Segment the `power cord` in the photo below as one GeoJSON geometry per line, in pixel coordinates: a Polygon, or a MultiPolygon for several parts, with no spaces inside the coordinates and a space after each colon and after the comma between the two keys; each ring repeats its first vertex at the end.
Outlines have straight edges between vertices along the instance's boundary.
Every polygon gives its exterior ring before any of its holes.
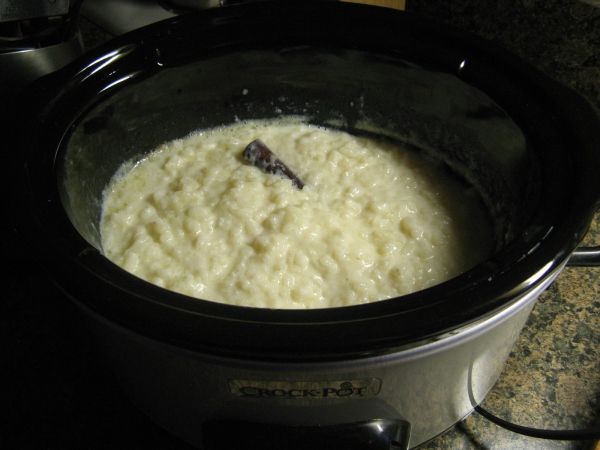
{"type": "Polygon", "coordinates": [[[492,422],[501,427],[514,432],[536,438],[555,440],[596,440],[600,439],[600,429],[561,430],[550,430],[527,427],[512,423],[498,417],[480,406],[476,406],[474,410],[481,415],[492,422]]]}

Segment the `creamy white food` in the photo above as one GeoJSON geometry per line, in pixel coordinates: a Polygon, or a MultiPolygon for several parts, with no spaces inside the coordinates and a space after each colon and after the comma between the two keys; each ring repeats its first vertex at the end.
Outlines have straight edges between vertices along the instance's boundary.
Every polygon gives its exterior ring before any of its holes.
{"type": "Polygon", "coordinates": [[[140,162],[122,169],[105,192],[101,230],[104,255],[124,269],[154,284],[198,298],[237,305],[271,308],[322,308],[366,303],[403,295],[438,284],[476,265],[491,252],[491,232],[485,212],[475,192],[447,174],[439,165],[417,153],[380,141],[292,121],[252,121],[204,131],[164,144],[140,162]],[[306,184],[301,191],[290,180],[261,171],[241,158],[245,146],[256,138],[260,139],[306,184]]]}

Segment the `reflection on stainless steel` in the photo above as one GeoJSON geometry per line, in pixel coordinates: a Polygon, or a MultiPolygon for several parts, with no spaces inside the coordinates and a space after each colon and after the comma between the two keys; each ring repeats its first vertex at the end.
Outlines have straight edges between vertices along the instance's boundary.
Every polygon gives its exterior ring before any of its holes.
{"type": "Polygon", "coordinates": [[[119,35],[137,28],[162,20],[174,17],[176,14],[160,6],[158,2],[152,2],[140,0],[95,0],[93,1],[84,1],[82,8],[82,15],[109,33],[115,35],[119,35]]]}
{"type": "Polygon", "coordinates": [[[213,7],[220,6],[225,2],[222,0],[165,0],[165,4],[171,6],[175,9],[179,8],[191,10],[199,10],[208,8],[213,7]]]}
{"type": "Polygon", "coordinates": [[[250,3],[257,0],[153,0],[95,0],[83,2],[82,14],[89,20],[109,33],[115,35],[120,35],[132,30],[163,20],[173,17],[180,13],[195,11],[222,6],[228,6],[241,3],[250,3]]]}
{"type": "Polygon", "coordinates": [[[0,22],[5,22],[28,19],[40,17],[44,17],[66,15],[69,10],[69,0],[5,0],[0,2],[0,22]]]}
{"type": "Polygon", "coordinates": [[[83,45],[79,36],[75,35],[69,41],[47,47],[39,48],[32,48],[5,53],[0,53],[0,85],[3,91],[18,89],[24,86],[38,78],[61,68],[74,59],[83,52],[83,45]]]}

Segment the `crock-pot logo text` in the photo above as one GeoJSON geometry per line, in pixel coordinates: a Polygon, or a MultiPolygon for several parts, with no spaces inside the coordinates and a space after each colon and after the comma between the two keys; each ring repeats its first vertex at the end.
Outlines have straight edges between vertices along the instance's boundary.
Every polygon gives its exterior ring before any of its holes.
{"type": "Polygon", "coordinates": [[[352,398],[366,398],[375,396],[379,393],[381,386],[381,379],[372,378],[371,379],[327,381],[276,381],[254,380],[229,380],[229,388],[231,393],[237,397],[252,398],[295,399],[352,398]]]}

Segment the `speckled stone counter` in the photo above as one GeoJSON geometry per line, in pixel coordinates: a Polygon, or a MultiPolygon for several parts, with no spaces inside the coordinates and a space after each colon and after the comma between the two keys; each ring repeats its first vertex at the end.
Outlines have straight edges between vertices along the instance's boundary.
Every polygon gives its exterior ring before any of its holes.
{"type": "MultiPolygon", "coordinates": [[[[484,403],[486,408],[502,418],[527,426],[562,429],[600,426],[600,268],[567,268],[540,298],[515,347],[499,380],[484,403]]],[[[412,0],[408,0],[407,9],[493,41],[515,53],[552,77],[572,87],[600,109],[600,9],[578,1],[538,0],[412,0]]],[[[501,429],[475,413],[447,433],[422,446],[420,450],[449,449],[498,450],[543,449],[570,450],[594,448],[593,442],[548,441],[526,437],[501,429]]],[[[596,217],[584,242],[589,245],[600,245],[600,214],[596,217]]]]}

